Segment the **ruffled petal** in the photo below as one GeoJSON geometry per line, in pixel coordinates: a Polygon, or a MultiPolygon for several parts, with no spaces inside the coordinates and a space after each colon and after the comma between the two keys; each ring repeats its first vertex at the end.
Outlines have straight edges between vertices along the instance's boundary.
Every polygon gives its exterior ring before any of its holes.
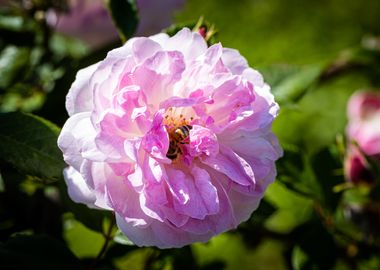
{"type": "Polygon", "coordinates": [[[68,188],[68,193],[70,197],[74,202],[81,203],[88,205],[90,207],[95,207],[94,202],[96,201],[96,197],[94,193],[88,187],[85,181],[80,173],[72,167],[71,166],[65,169],[64,170],[64,177],[66,184],[68,188]]]}
{"type": "Polygon", "coordinates": [[[142,62],[146,59],[152,56],[161,50],[161,46],[156,42],[149,38],[146,38],[142,37],[140,38],[136,38],[133,43],[132,46],[132,52],[135,58],[137,64],[142,62]]]}
{"type": "Polygon", "coordinates": [[[229,48],[224,48],[223,51],[222,60],[225,66],[229,69],[231,73],[235,75],[239,75],[243,73],[243,72],[248,66],[247,60],[242,56],[240,54],[238,50],[229,48]]]}
{"type": "Polygon", "coordinates": [[[194,235],[180,229],[177,229],[165,223],[159,222],[153,222],[149,227],[133,225],[120,215],[116,215],[116,220],[118,226],[125,235],[134,243],[138,246],[155,246],[162,249],[167,248],[179,248],[194,242],[204,242],[208,240],[211,236],[211,234],[194,235]]]}
{"type": "Polygon", "coordinates": [[[92,110],[93,106],[92,100],[93,94],[92,89],[89,84],[90,78],[98,67],[99,63],[96,63],[86,68],[79,70],[76,76],[76,78],[71,87],[66,97],[66,108],[68,112],[69,116],[71,116],[77,113],[84,112],[88,112],[92,110]]]}
{"type": "Polygon", "coordinates": [[[201,126],[197,125],[193,125],[189,135],[190,139],[188,147],[188,151],[190,155],[194,157],[202,155],[212,156],[216,156],[219,152],[219,146],[217,136],[210,130],[201,126]]]}
{"type": "Polygon", "coordinates": [[[94,139],[96,135],[94,128],[90,120],[90,112],[84,112],[76,114],[69,118],[63,127],[59,136],[58,141],[58,145],[64,154],[64,159],[66,163],[74,167],[78,172],[80,169],[80,167],[83,161],[83,156],[89,156],[96,160],[104,160],[105,157],[98,151],[96,146],[94,143],[94,139]]]}
{"type": "Polygon", "coordinates": [[[174,85],[182,78],[182,74],[186,67],[182,53],[177,51],[162,52],[162,50],[146,60],[132,72],[124,74],[123,82],[132,85],[139,85],[142,91],[147,98],[147,103],[151,106],[150,110],[157,110],[160,102],[172,96],[174,92],[174,85]]]}
{"type": "Polygon", "coordinates": [[[95,139],[96,144],[98,149],[104,153],[108,161],[116,162],[129,161],[124,151],[124,146],[125,140],[130,136],[127,136],[131,134],[139,133],[139,131],[135,129],[131,129],[131,126],[135,126],[130,124],[132,121],[129,115],[122,115],[120,116],[112,112],[110,112],[105,114],[99,124],[99,131],[95,139]]]}
{"type": "Polygon", "coordinates": [[[209,156],[202,158],[202,162],[210,167],[215,170],[227,176],[234,182],[243,186],[255,186],[255,178],[254,173],[251,167],[245,160],[235,153],[230,149],[224,146],[220,146],[220,150],[219,155],[213,157],[209,156]]]}
{"type": "Polygon", "coordinates": [[[107,179],[113,178],[114,174],[111,168],[107,167],[109,166],[102,162],[93,162],[88,160],[84,160],[81,167],[80,172],[88,187],[91,191],[95,197],[94,205],[100,208],[108,210],[112,210],[109,203],[106,191],[106,185],[107,179]]]}
{"type": "Polygon", "coordinates": [[[252,110],[252,105],[251,105],[255,98],[252,91],[253,89],[252,85],[244,81],[242,81],[240,77],[231,77],[231,79],[227,80],[214,91],[212,97],[213,103],[207,106],[207,114],[213,117],[215,123],[218,128],[223,128],[236,118],[239,113],[252,110]]]}
{"type": "Polygon", "coordinates": [[[128,238],[130,240],[136,245],[140,247],[145,246],[155,246],[160,247],[164,245],[156,236],[154,232],[151,227],[146,224],[143,219],[132,219],[125,216],[126,215],[116,213],[116,222],[118,227],[128,238]]]}
{"type": "Polygon", "coordinates": [[[273,97],[270,92],[270,88],[265,84],[263,88],[255,87],[255,98],[251,105],[251,111],[242,111],[244,112],[237,111],[236,117],[231,120],[225,127],[224,125],[223,134],[229,136],[237,130],[244,130],[252,132],[267,132],[271,127],[272,123],[277,116],[279,109],[279,105],[275,102],[273,97]]]}
{"type": "Polygon", "coordinates": [[[213,180],[213,186],[216,188],[219,201],[218,205],[219,209],[216,214],[207,216],[204,220],[200,220],[192,218],[184,225],[180,228],[191,233],[199,235],[206,234],[213,235],[218,234],[225,231],[236,228],[239,223],[235,216],[233,205],[234,201],[231,201],[226,191],[229,187],[225,188],[222,184],[222,182],[228,183],[228,178],[225,176],[214,171],[209,171],[210,175],[213,180]]]}
{"type": "Polygon", "coordinates": [[[203,219],[208,215],[217,213],[219,200],[217,196],[216,188],[212,185],[210,177],[207,171],[197,168],[193,168],[191,174],[186,174],[181,171],[170,168],[166,168],[168,177],[167,182],[169,186],[169,189],[174,198],[173,205],[176,212],[197,219],[203,219]]]}
{"type": "Polygon", "coordinates": [[[151,156],[161,160],[166,163],[171,163],[166,156],[169,146],[169,141],[168,134],[164,125],[163,124],[163,117],[162,113],[157,113],[154,118],[152,124],[151,128],[144,137],[142,141],[142,146],[151,156]]]}
{"type": "Polygon", "coordinates": [[[118,215],[120,215],[133,226],[139,226],[146,227],[150,224],[152,220],[142,211],[139,198],[139,193],[135,191],[133,187],[122,177],[114,177],[111,181],[107,181],[106,186],[107,194],[110,205],[118,215]]]}
{"type": "Polygon", "coordinates": [[[204,53],[207,49],[207,44],[203,37],[199,33],[191,32],[188,28],[184,28],[178,32],[171,38],[167,40],[163,47],[168,51],[172,51],[177,50],[182,52],[186,60],[194,59],[204,53]]]}

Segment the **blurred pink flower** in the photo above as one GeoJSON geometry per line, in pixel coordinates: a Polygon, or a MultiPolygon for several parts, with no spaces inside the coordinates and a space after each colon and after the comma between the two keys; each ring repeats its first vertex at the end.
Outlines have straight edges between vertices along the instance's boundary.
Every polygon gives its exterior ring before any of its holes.
{"type": "Polygon", "coordinates": [[[361,150],[370,157],[380,161],[380,93],[374,92],[367,92],[361,91],[354,94],[350,99],[348,105],[348,114],[349,122],[347,128],[347,135],[349,143],[350,143],[345,164],[345,171],[348,179],[355,183],[363,181],[370,182],[373,180],[373,176],[369,170],[368,165],[365,158],[357,147],[350,142],[356,142],[361,150]]]}
{"type": "Polygon", "coordinates": [[[234,228],[240,223],[248,219],[259,203],[268,185],[274,181],[276,174],[275,161],[283,154],[276,138],[270,130],[279,108],[261,74],[251,68],[237,50],[224,48],[219,44],[208,47],[202,36],[185,28],[171,38],[164,33],[146,38],[132,38],[123,46],[109,52],[104,60],[87,68],[80,70],[67,96],[66,107],[70,116],[60,134],[58,144],[69,167],[63,171],[70,195],[73,200],[90,206],[115,211],[118,227],[138,246],[179,247],[193,242],[209,240],[212,236],[234,228]]]}
{"type": "Polygon", "coordinates": [[[364,183],[372,183],[374,180],[374,176],[372,172],[366,159],[357,147],[353,145],[350,145],[346,155],[344,167],[346,178],[351,182],[355,184],[364,183]]]}
{"type": "Polygon", "coordinates": [[[47,22],[58,31],[68,36],[82,40],[93,48],[97,48],[105,45],[117,39],[118,37],[118,33],[106,8],[103,0],[69,0],[69,9],[68,13],[59,13],[51,9],[47,14],[47,22]]]}
{"type": "MultiPolygon", "coordinates": [[[[47,22],[58,31],[65,34],[82,40],[94,48],[100,47],[117,39],[118,33],[106,8],[103,0],[69,0],[69,13],[58,13],[52,10],[47,13],[47,22]]],[[[171,24],[173,14],[175,10],[181,8],[185,0],[137,0],[140,20],[136,34],[138,36],[146,36],[158,32],[167,27],[171,24]]]]}
{"type": "Polygon", "coordinates": [[[139,12],[140,20],[136,33],[136,36],[146,36],[154,34],[171,25],[173,19],[173,15],[175,11],[183,7],[185,0],[137,0],[137,4],[139,12]]]}

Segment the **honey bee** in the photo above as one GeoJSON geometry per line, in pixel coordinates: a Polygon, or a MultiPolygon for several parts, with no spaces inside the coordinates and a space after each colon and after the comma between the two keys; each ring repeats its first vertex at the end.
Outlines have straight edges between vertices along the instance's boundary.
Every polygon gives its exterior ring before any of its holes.
{"type": "Polygon", "coordinates": [[[181,144],[185,144],[187,142],[185,142],[189,135],[190,131],[192,128],[192,126],[188,125],[183,125],[185,126],[181,126],[176,129],[175,128],[174,135],[174,140],[181,144]]]}
{"type": "Polygon", "coordinates": [[[187,144],[188,142],[188,137],[193,126],[189,125],[184,125],[175,129],[173,133],[170,137],[170,142],[168,151],[166,155],[169,159],[173,160],[177,158],[179,154],[182,154],[182,150],[180,146],[180,144],[187,144]]]}

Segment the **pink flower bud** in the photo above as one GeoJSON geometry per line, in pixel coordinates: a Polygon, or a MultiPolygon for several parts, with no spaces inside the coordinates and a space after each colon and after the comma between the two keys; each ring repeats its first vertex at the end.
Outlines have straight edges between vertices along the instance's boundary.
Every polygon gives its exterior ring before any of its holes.
{"type": "Polygon", "coordinates": [[[207,31],[205,27],[200,27],[198,31],[199,34],[204,38],[206,38],[207,31]]]}
{"type": "Polygon", "coordinates": [[[373,183],[375,179],[373,173],[370,168],[365,158],[356,147],[352,145],[346,157],[344,166],[346,178],[354,184],[365,183],[373,183]]]}
{"type": "Polygon", "coordinates": [[[348,151],[345,163],[345,172],[348,179],[354,183],[365,181],[366,182],[372,182],[374,179],[374,175],[363,154],[364,154],[376,161],[377,160],[380,166],[380,159],[378,158],[380,155],[380,94],[376,92],[356,92],[350,99],[348,105],[348,112],[349,122],[347,128],[347,135],[349,144],[348,151]],[[353,145],[354,141],[358,146],[353,145]]]}

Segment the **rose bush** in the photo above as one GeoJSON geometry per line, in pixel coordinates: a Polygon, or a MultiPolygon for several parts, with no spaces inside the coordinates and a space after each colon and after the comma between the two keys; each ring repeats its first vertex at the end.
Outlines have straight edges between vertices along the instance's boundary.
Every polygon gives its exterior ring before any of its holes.
{"type": "Polygon", "coordinates": [[[70,196],[74,201],[86,204],[91,207],[111,210],[115,212],[118,227],[138,246],[157,246],[161,248],[178,247],[197,241],[205,242],[215,235],[235,227],[241,222],[247,220],[257,207],[268,185],[274,180],[276,175],[275,162],[283,153],[270,128],[279,108],[259,72],[249,67],[246,60],[235,49],[223,48],[220,43],[208,47],[202,36],[185,28],[172,37],[165,34],[131,39],[122,47],[110,51],[104,60],[79,71],[66,99],[66,107],[70,117],[65,124],[59,137],[58,144],[69,167],[65,169],[64,174],[70,196]]]}
{"type": "Polygon", "coordinates": [[[348,148],[346,161],[345,162],[345,173],[347,178],[354,183],[365,181],[366,182],[372,182],[374,179],[373,173],[371,173],[369,166],[362,152],[380,163],[380,94],[375,92],[369,92],[361,91],[354,94],[350,99],[348,105],[348,114],[349,122],[347,128],[347,136],[350,144],[348,148]],[[351,143],[356,142],[357,146],[351,143]]]}

